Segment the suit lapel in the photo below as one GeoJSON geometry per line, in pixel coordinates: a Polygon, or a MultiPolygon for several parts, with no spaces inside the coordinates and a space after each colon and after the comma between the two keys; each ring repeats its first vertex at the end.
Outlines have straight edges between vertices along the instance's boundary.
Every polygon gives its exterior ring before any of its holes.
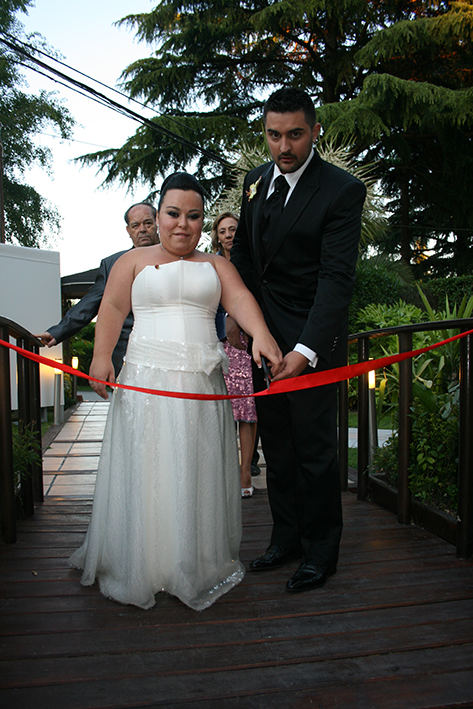
{"type": "Polygon", "coordinates": [[[265,171],[261,175],[261,182],[259,185],[254,201],[253,211],[252,232],[253,246],[256,258],[256,263],[260,272],[262,267],[262,247],[260,230],[262,215],[262,211],[273,172],[274,163],[271,162],[265,171]]]}
{"type": "Polygon", "coordinates": [[[274,234],[271,238],[267,248],[265,269],[272,260],[307,204],[319,188],[320,182],[320,178],[321,160],[317,152],[298,181],[282,213],[281,218],[274,234]]]}

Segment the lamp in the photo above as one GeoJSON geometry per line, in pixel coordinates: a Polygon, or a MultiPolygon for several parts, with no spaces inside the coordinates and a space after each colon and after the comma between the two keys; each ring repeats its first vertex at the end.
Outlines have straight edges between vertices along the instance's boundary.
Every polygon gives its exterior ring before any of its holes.
{"type": "MultiPolygon", "coordinates": [[[[77,399],[77,377],[73,375],[72,382],[72,397],[74,400],[77,399]]],[[[77,370],[79,366],[79,359],[76,355],[71,358],[71,365],[74,370],[77,370]]]]}
{"type": "Polygon", "coordinates": [[[374,370],[370,370],[368,374],[368,385],[370,390],[372,390],[376,388],[376,371],[374,370]]]}
{"type": "Polygon", "coordinates": [[[371,470],[373,460],[374,452],[378,447],[378,431],[377,426],[376,403],[376,370],[370,370],[368,373],[369,401],[369,440],[370,444],[369,455],[369,466],[371,470]]]}

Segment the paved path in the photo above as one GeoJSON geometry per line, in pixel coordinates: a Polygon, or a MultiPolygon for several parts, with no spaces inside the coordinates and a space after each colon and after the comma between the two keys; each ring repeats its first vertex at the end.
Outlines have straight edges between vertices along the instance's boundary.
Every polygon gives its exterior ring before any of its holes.
{"type": "MultiPolygon", "coordinates": [[[[97,469],[104,429],[110,401],[105,401],[92,393],[91,400],[82,402],[61,428],[43,455],[43,467],[44,491],[46,496],[88,498],[93,496],[97,469]]],[[[253,478],[253,484],[258,489],[266,489],[266,468],[263,454],[260,449],[260,461],[261,475],[253,478]]],[[[357,447],[357,429],[349,428],[349,447],[357,447]]],[[[387,430],[379,430],[379,444],[383,445],[392,432],[387,430]]]]}

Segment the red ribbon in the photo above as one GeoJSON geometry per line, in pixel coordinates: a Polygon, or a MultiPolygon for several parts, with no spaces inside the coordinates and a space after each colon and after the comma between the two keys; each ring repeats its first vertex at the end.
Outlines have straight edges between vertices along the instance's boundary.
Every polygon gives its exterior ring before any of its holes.
{"type": "Polygon", "coordinates": [[[409,359],[467,336],[473,334],[473,330],[469,330],[429,346],[420,349],[333,369],[321,371],[271,383],[270,390],[265,390],[249,395],[218,395],[168,391],[151,389],[121,384],[117,382],[103,382],[60,362],[33,353],[0,339],[0,345],[11,349],[29,359],[78,377],[104,384],[111,387],[135,391],[174,398],[201,400],[219,400],[245,398],[291,392],[339,382],[365,374],[370,371],[380,369],[395,363],[409,359]]]}

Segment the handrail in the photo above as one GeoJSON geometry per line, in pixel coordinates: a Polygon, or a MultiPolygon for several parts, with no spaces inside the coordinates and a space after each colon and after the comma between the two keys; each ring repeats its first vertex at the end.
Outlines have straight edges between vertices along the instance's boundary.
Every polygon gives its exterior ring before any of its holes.
{"type": "MultiPolygon", "coordinates": [[[[7,543],[14,543],[16,539],[16,525],[17,509],[15,496],[11,404],[10,369],[10,354],[8,348],[0,347],[0,458],[2,465],[0,476],[0,510],[2,539],[7,543]]],[[[17,354],[18,408],[19,430],[30,427],[41,451],[41,417],[39,364],[17,354]]],[[[31,465],[31,475],[22,478],[20,492],[23,511],[26,515],[34,515],[34,502],[42,502],[44,498],[42,461],[31,465]]],[[[38,354],[41,342],[25,328],[11,320],[0,316],[0,338],[8,342],[11,336],[15,339],[17,346],[38,354]]]]}
{"type": "MultiPolygon", "coordinates": [[[[467,335],[460,340],[460,362],[459,369],[460,391],[460,412],[458,510],[456,533],[457,556],[468,559],[473,553],[473,335],[467,335]]],[[[407,359],[399,364],[399,428],[398,432],[399,446],[397,510],[399,523],[410,524],[412,509],[408,479],[412,421],[410,413],[412,402],[412,359],[407,359]]],[[[426,331],[458,329],[463,332],[473,329],[473,317],[436,321],[397,326],[357,333],[349,336],[349,344],[358,343],[358,362],[368,361],[370,339],[391,335],[398,335],[400,352],[411,352],[413,334],[426,331]]],[[[358,438],[357,491],[358,499],[363,500],[367,498],[369,481],[369,400],[368,375],[358,377],[358,438]]],[[[342,486],[347,490],[348,472],[348,434],[345,429],[348,425],[348,381],[340,384],[339,410],[340,434],[339,443],[342,486]]]]}

